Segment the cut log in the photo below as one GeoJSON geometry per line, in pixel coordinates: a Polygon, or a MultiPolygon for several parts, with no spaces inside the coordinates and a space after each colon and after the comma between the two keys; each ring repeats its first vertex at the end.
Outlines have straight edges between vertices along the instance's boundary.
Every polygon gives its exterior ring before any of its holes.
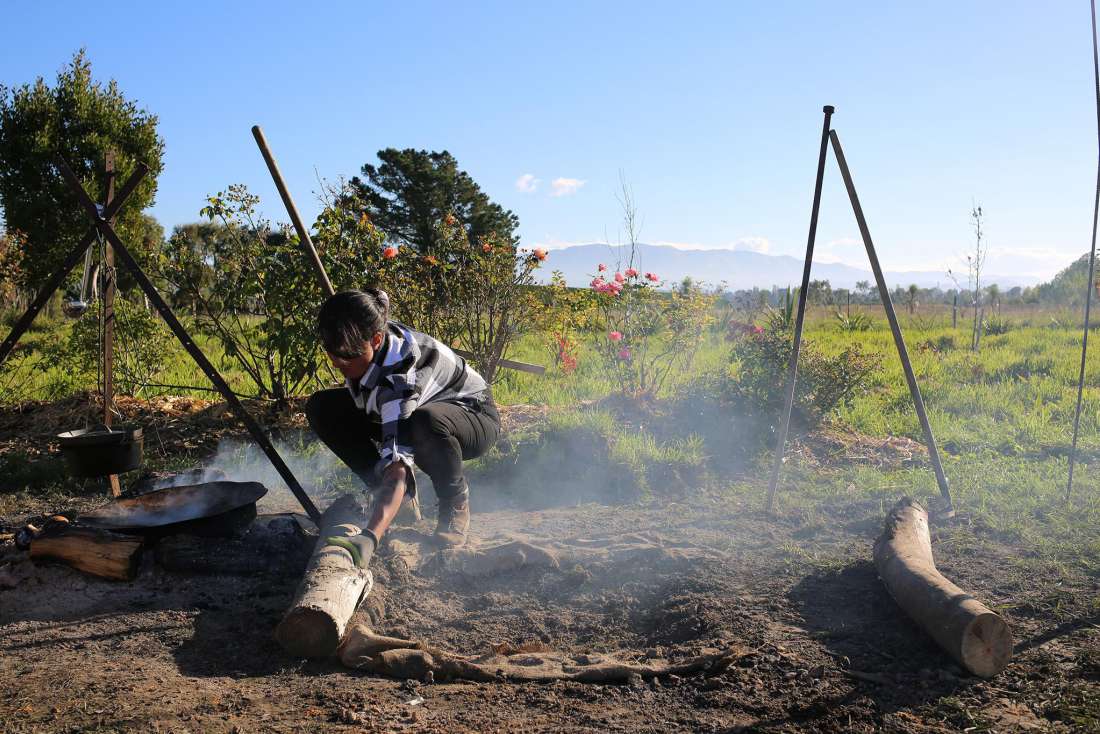
{"type": "Polygon", "coordinates": [[[36,561],[56,561],[88,574],[112,580],[131,580],[136,576],[143,541],[141,537],[90,528],[63,526],[49,528],[30,542],[30,557],[36,561]]]}
{"type": "Polygon", "coordinates": [[[1013,645],[1011,630],[1004,619],[942,575],[936,568],[932,554],[927,512],[920,504],[907,497],[901,499],[890,512],[883,533],[874,544],[874,560],[880,577],[898,605],[962,666],[975,675],[990,678],[1004,669],[1012,655],[1013,645]]]}
{"type": "Polygon", "coordinates": [[[329,537],[351,537],[360,534],[368,521],[367,511],[361,502],[351,495],[345,495],[334,502],[321,518],[319,537],[292,605],[275,631],[276,639],[287,652],[300,657],[325,658],[335,654],[350,619],[373,585],[373,579],[369,569],[357,567],[351,553],[343,548],[329,543],[329,537]]]}

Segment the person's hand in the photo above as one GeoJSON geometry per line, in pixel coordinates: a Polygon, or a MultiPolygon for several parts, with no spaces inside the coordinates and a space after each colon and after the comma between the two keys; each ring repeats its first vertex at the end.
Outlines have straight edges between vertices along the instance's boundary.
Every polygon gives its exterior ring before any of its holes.
{"type": "Polygon", "coordinates": [[[354,564],[359,568],[367,568],[368,564],[379,544],[379,538],[369,529],[365,529],[358,535],[345,537],[337,536],[327,538],[327,544],[340,547],[346,550],[351,554],[354,564]]]}

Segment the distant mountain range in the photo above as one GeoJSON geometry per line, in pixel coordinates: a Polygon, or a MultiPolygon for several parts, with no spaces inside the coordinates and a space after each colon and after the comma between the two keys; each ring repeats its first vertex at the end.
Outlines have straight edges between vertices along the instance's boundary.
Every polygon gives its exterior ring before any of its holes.
{"type": "MultiPolygon", "coordinates": [[[[641,244],[637,246],[635,267],[643,272],[652,271],[667,283],[680,282],[685,276],[712,285],[723,283],[731,290],[795,286],[801,282],[803,263],[801,259],[786,255],[769,255],[749,251],[726,249],[702,250],[683,250],[668,246],[641,244]]],[[[548,260],[541,270],[540,280],[548,281],[552,271],[561,270],[570,286],[587,286],[590,282],[600,262],[612,269],[617,266],[626,267],[627,249],[603,244],[584,244],[550,251],[548,260]]],[[[869,267],[865,270],[841,264],[814,262],[810,278],[828,280],[833,288],[854,288],[858,281],[874,281],[869,267]]],[[[898,286],[940,287],[946,290],[954,286],[945,271],[885,271],[885,277],[891,290],[898,286]]],[[[993,274],[983,276],[983,281],[996,284],[1004,290],[1017,286],[1031,286],[1040,282],[1040,278],[1024,276],[1004,276],[993,274]]],[[[965,286],[965,272],[959,280],[965,286]]]]}

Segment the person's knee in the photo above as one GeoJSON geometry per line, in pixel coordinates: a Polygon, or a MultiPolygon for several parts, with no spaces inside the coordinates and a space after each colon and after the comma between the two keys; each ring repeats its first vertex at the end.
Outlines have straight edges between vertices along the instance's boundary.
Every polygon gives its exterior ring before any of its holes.
{"type": "Polygon", "coordinates": [[[315,433],[321,434],[329,421],[326,420],[327,411],[325,406],[328,401],[328,396],[323,392],[316,392],[307,399],[304,409],[305,415],[308,423],[315,433]]]}

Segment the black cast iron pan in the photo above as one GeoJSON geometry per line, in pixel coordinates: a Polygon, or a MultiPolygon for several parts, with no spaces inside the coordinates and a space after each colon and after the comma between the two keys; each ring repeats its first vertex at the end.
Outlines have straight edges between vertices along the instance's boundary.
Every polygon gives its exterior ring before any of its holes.
{"type": "Polygon", "coordinates": [[[178,532],[191,532],[197,529],[209,528],[217,534],[218,523],[212,520],[223,518],[232,526],[249,523],[256,515],[256,501],[266,494],[267,490],[262,484],[255,482],[217,481],[155,490],[137,496],[121,498],[103,507],[80,516],[77,522],[102,529],[133,531],[152,531],[158,534],[178,532]]]}

